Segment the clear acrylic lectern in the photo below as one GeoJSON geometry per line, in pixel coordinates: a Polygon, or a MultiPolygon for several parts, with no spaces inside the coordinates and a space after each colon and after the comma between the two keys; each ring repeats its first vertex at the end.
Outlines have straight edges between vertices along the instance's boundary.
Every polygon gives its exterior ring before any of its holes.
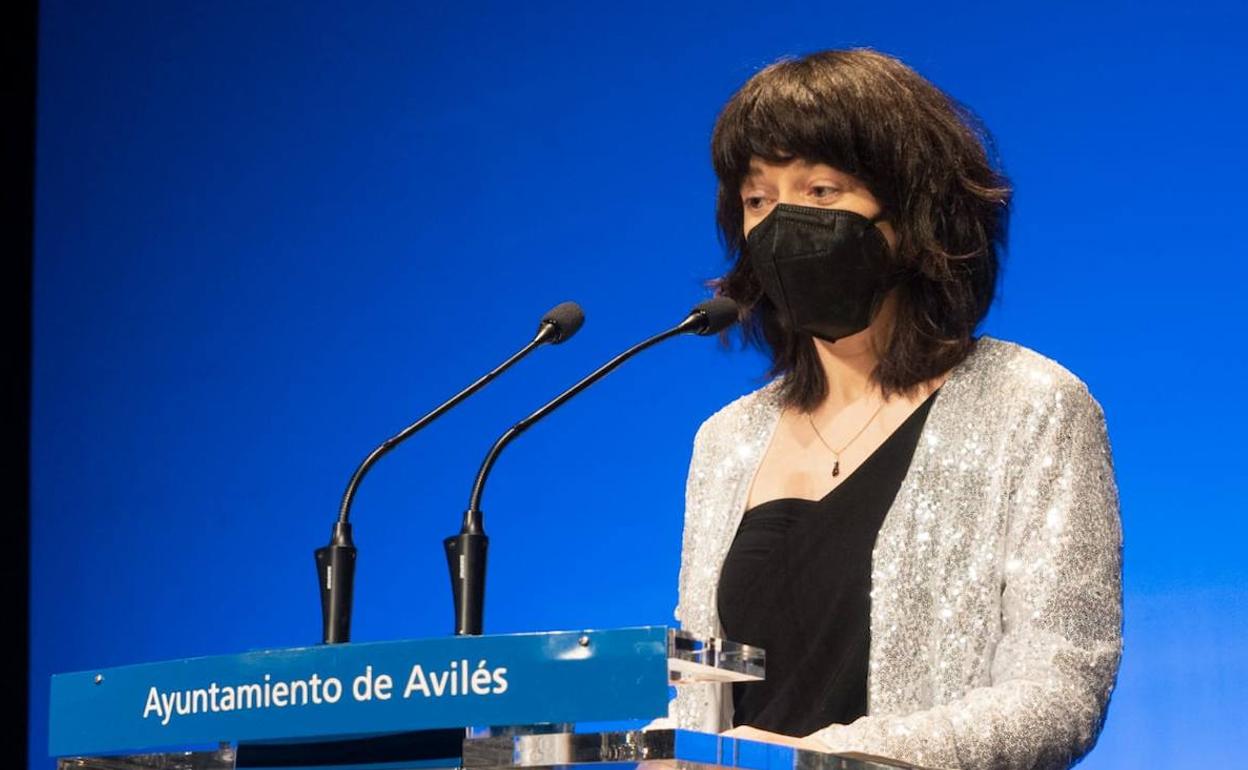
{"type": "Polygon", "coordinates": [[[237,768],[379,769],[456,767],[489,770],[608,765],[617,770],[645,764],[648,768],[740,768],[744,770],[867,770],[908,767],[681,730],[593,729],[593,724],[638,722],[666,716],[670,688],[761,680],[765,663],[763,650],[723,640],[697,638],[677,628],[653,627],[500,635],[332,645],[160,662],[53,676],[49,748],[60,770],[233,770],[237,768]]]}

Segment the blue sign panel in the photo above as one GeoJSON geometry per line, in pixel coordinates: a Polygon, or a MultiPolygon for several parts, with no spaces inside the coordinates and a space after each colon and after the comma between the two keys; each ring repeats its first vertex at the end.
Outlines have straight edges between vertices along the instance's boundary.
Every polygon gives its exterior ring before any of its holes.
{"type": "Polygon", "coordinates": [[[329,739],[458,726],[641,719],[664,715],[667,708],[667,627],[658,626],[601,631],[535,633],[319,646],[187,659],[52,676],[49,749],[52,756],[118,753],[236,741],[329,739]]]}

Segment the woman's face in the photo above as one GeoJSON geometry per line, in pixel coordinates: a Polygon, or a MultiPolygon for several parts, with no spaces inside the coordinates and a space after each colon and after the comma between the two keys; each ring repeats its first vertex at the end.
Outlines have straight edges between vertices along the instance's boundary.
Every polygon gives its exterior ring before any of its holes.
{"type": "MultiPolygon", "coordinates": [[[[743,224],[745,236],[771,212],[776,203],[793,204],[824,208],[849,210],[870,218],[881,212],[881,205],[862,182],[853,176],[822,163],[812,163],[798,157],[782,164],[771,163],[755,156],[750,163],[750,171],[743,183],[740,192],[743,206],[743,224]]],[[[896,248],[896,236],[890,222],[882,221],[877,223],[892,250],[896,248]]]]}

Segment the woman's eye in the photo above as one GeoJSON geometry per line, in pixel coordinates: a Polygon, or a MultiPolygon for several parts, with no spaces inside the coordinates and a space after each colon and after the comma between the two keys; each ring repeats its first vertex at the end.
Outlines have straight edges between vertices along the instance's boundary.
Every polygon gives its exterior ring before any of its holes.
{"type": "Polygon", "coordinates": [[[743,199],[744,205],[747,210],[757,210],[764,205],[766,199],[762,196],[748,196],[743,199]]]}
{"type": "Polygon", "coordinates": [[[811,192],[816,199],[827,199],[832,197],[840,191],[836,187],[828,185],[818,185],[811,188],[811,192]]]}

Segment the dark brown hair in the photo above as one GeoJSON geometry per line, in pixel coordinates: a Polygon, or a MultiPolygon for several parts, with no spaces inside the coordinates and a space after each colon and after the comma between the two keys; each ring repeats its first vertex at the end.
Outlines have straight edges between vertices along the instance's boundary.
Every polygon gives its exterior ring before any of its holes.
{"type": "Polygon", "coordinates": [[[810,412],[827,396],[827,382],[810,335],[786,328],[752,271],[745,249],[741,187],[753,156],[778,164],[797,158],[828,165],[859,178],[882,205],[897,235],[894,266],[904,277],[896,290],[896,315],[872,378],[885,395],[913,393],[917,386],[960,363],[974,347],[974,331],[991,306],[1008,231],[1010,182],[996,167],[992,137],[972,113],[899,60],[871,50],[824,51],[794,59],[783,59],[757,72],[730,99],[718,117],[712,137],[712,161],[719,180],[717,218],[720,235],[733,266],[715,283],[717,292],[738,301],[743,308],[742,327],[746,341],[771,353],[771,377],[782,375],[783,403],[810,412]]]}

